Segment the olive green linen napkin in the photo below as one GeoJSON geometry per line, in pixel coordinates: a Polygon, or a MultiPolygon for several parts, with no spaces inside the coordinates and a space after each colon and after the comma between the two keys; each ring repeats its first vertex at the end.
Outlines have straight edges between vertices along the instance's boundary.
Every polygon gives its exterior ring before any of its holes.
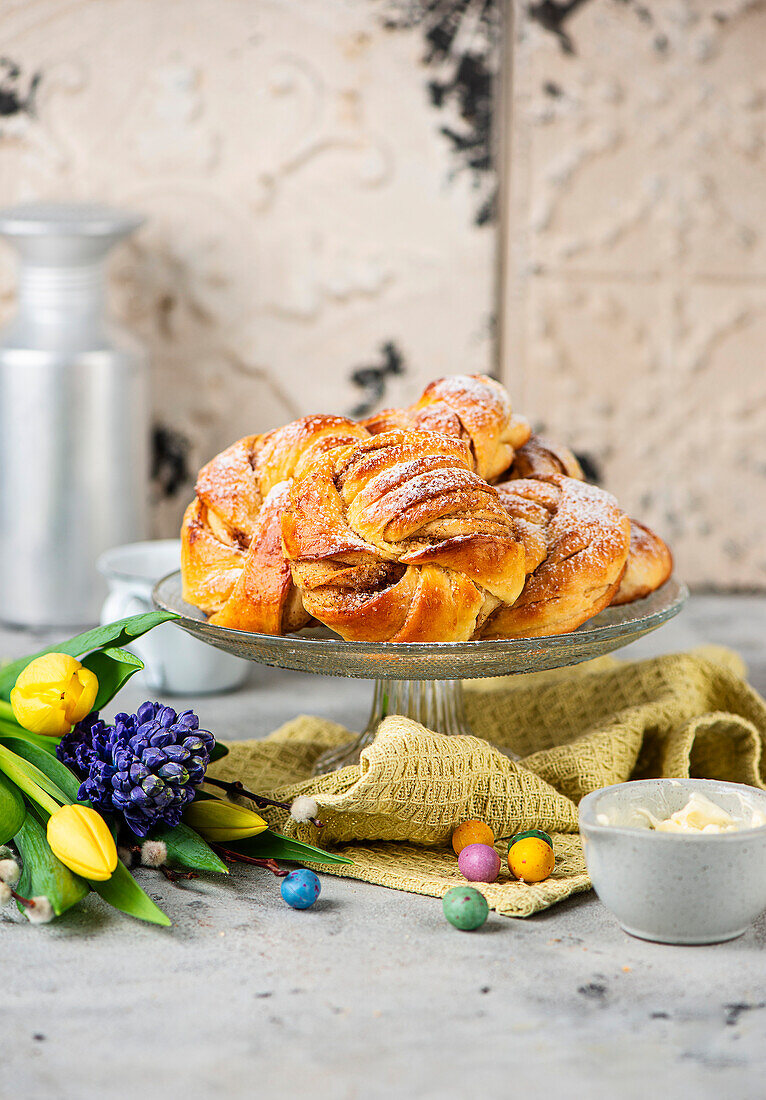
{"type": "Polygon", "coordinates": [[[271,824],[306,841],[341,851],[355,863],[324,870],[393,888],[435,896],[462,882],[450,844],[452,828],[468,817],[485,819],[500,839],[534,826],[553,834],[557,868],[547,881],[529,886],[512,879],[506,864],[507,841],[497,840],[503,868],[496,884],[475,884],[499,913],[525,917],[590,887],[577,830],[577,803],[589,791],[632,778],[697,776],[764,786],[762,748],[766,730],[766,704],[746,682],[741,658],[726,649],[708,648],[633,663],[605,657],[572,669],[464,683],[466,707],[474,737],[440,735],[397,715],[383,720],[374,743],[364,751],[360,764],[313,779],[311,769],[321,753],[350,739],[349,731],[327,720],[301,715],[263,740],[231,743],[229,754],[210,769],[220,779],[240,779],[247,788],[285,801],[306,793],[317,799],[324,828],[295,824],[282,810],[267,813],[271,824]],[[518,764],[504,753],[519,755],[518,764]]]}

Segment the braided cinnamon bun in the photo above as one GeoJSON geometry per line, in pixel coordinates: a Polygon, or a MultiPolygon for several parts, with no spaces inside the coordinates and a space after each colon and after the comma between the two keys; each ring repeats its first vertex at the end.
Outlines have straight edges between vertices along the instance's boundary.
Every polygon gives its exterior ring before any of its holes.
{"type": "Polygon", "coordinates": [[[483,626],[482,636],[487,638],[532,637],[564,633],[572,630],[607,606],[617,592],[626,564],[630,540],[630,521],[611,495],[595,486],[552,473],[546,480],[530,479],[511,480],[496,487],[500,499],[516,525],[516,529],[533,561],[541,552],[540,542],[544,540],[544,555],[527,579],[521,594],[514,604],[500,607],[483,626]]]}
{"type": "MultiPolygon", "coordinates": [[[[647,596],[661,586],[670,576],[673,566],[672,554],[663,540],[642,523],[631,518],[630,548],[623,578],[615,595],[611,602],[611,606],[626,604],[647,596]]],[[[579,480],[584,480],[583,471],[575,455],[566,447],[543,438],[533,433],[528,441],[516,451],[509,475],[510,479],[521,478],[549,479],[553,476],[562,475],[579,480]]]]}
{"type": "Polygon", "coordinates": [[[579,480],[584,480],[584,474],[579,462],[574,453],[565,446],[550,441],[534,433],[515,452],[513,463],[509,474],[509,478],[536,478],[543,479],[553,475],[562,475],[579,480]]]}
{"type": "Polygon", "coordinates": [[[528,422],[514,415],[502,385],[483,375],[461,375],[432,382],[412,407],[384,411],[360,424],[339,416],[307,416],[269,433],[242,438],[202,468],[182,528],[183,599],[203,609],[213,623],[246,631],[281,634],[300,628],[314,617],[350,640],[408,642],[536,636],[569,632],[607,606],[639,599],[663,584],[673,568],[669,548],[645,526],[629,519],[607,492],[586,483],[576,457],[566,448],[530,434],[528,422]]]}
{"type": "Polygon", "coordinates": [[[521,590],[525,575],[525,551],[495,490],[474,471],[470,448],[460,440],[436,433],[396,429],[332,452],[305,464],[291,491],[291,504],[282,517],[283,546],[306,611],[347,639],[371,641],[460,641],[472,638],[488,615],[502,603],[513,603],[521,590]]]}
{"type": "Polygon", "coordinates": [[[672,573],[673,565],[672,553],[666,543],[650,529],[643,524],[631,518],[630,547],[625,572],[619,587],[611,602],[613,606],[623,605],[645,597],[665,583],[672,573]]]}
{"type": "Polygon", "coordinates": [[[183,599],[204,610],[215,624],[246,630],[278,634],[303,626],[309,619],[293,586],[290,570],[282,552],[280,523],[282,511],[289,501],[289,484],[302,458],[310,453],[318,456],[353,440],[370,438],[366,430],[359,424],[339,416],[308,416],[264,435],[246,437],[219,454],[199,472],[195,499],[187,509],[181,530],[183,599]]]}
{"type": "Polygon", "coordinates": [[[530,426],[524,418],[512,414],[510,399],[504,387],[492,378],[482,375],[458,375],[438,379],[427,386],[420,399],[407,409],[391,409],[382,411],[362,422],[373,436],[394,429],[404,429],[436,432],[465,441],[472,452],[477,473],[487,481],[494,481],[510,467],[516,450],[530,437],[530,426]]]}

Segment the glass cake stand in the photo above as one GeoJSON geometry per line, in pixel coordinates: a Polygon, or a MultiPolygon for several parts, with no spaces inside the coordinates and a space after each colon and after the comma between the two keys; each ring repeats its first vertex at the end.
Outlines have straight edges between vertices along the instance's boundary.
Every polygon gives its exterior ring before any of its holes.
{"type": "Polygon", "coordinates": [[[688,596],[688,588],[673,577],[648,597],[625,606],[608,608],[571,633],[535,638],[475,641],[452,643],[386,643],[345,641],[324,627],[308,627],[284,637],[245,632],[209,624],[201,610],[183,601],[180,570],[159,580],[152,591],[156,607],[178,614],[177,625],[200,640],[239,657],[270,666],[325,675],[365,678],[375,681],[370,717],[364,732],[352,742],[321,757],[316,768],[317,775],[357,761],[361,750],[373,740],[379,721],[389,714],[399,714],[416,719],[427,727],[448,734],[471,732],[463,706],[462,680],[548,670],[586,661],[622,647],[654,630],[679,613],[688,596]]]}

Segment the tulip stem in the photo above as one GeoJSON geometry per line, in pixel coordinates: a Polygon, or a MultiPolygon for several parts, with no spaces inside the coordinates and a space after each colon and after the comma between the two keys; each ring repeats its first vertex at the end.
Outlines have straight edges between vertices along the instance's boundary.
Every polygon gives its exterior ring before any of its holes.
{"type": "MultiPolygon", "coordinates": [[[[230,796],[250,798],[260,809],[269,806],[282,809],[290,813],[291,808],[290,804],[265,797],[246,790],[240,781],[224,781],[205,775],[204,782],[218,787],[226,792],[230,796]]],[[[317,818],[310,818],[311,822],[318,828],[323,828],[322,822],[317,818]]]]}
{"type": "MultiPolygon", "coordinates": [[[[55,786],[36,767],[8,749],[4,745],[0,745],[0,771],[4,772],[21,791],[34,801],[44,810],[50,814],[57,812],[62,804],[57,801],[33,779],[32,775],[36,773],[45,778],[48,785],[55,786]]],[[[61,797],[63,801],[67,801],[62,791],[61,797]]]]}

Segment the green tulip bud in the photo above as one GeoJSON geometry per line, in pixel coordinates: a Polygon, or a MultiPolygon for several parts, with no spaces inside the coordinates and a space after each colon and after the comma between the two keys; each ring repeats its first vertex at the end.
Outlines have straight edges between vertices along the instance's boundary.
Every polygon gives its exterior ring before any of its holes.
{"type": "Polygon", "coordinates": [[[194,829],[207,840],[215,842],[238,840],[254,836],[267,829],[267,822],[253,811],[233,802],[216,799],[195,799],[185,810],[183,819],[187,825],[194,829]]]}

